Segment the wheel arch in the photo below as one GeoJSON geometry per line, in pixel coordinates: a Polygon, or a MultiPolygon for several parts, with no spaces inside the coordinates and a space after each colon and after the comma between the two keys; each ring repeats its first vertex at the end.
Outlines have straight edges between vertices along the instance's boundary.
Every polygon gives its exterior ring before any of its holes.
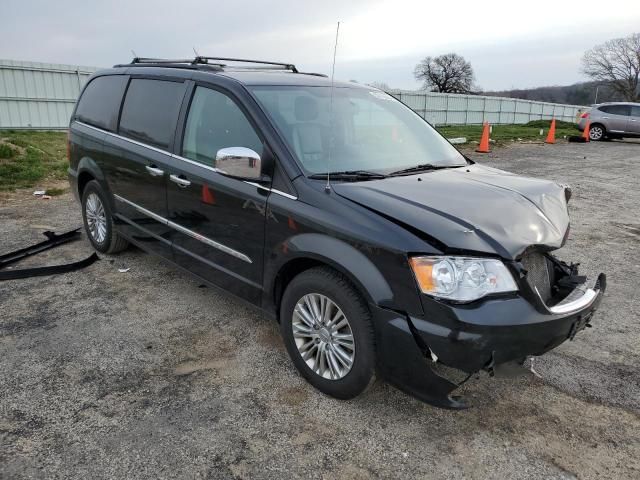
{"type": "Polygon", "coordinates": [[[393,293],[387,281],[378,268],[360,251],[353,246],[346,242],[327,235],[315,233],[307,233],[291,238],[284,243],[287,254],[282,256],[272,269],[265,289],[267,309],[272,309],[278,316],[282,296],[288,284],[300,273],[314,267],[325,266],[332,268],[345,276],[363,296],[367,302],[378,304],[390,304],[393,300],[393,293]]]}
{"type": "Polygon", "coordinates": [[[90,181],[95,180],[100,184],[100,186],[106,195],[108,201],[113,210],[113,199],[105,177],[102,171],[96,162],[91,157],[83,157],[78,164],[77,173],[77,187],[79,198],[82,199],[83,192],[86,186],[90,181]]]}

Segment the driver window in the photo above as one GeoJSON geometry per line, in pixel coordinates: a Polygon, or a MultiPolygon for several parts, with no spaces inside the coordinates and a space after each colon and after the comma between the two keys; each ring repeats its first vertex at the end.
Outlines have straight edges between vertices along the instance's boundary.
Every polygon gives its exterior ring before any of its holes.
{"type": "Polygon", "coordinates": [[[260,139],[242,111],[233,100],[223,93],[204,87],[197,87],[192,100],[187,119],[182,150],[182,156],[214,168],[216,154],[220,149],[230,147],[245,147],[253,150],[262,156],[263,146],[260,139]]]}

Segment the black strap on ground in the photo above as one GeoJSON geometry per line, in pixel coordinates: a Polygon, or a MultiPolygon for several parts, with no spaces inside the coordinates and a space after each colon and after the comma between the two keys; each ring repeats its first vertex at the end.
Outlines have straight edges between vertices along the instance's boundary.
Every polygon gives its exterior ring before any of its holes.
{"type": "Polygon", "coordinates": [[[45,276],[55,274],[65,273],[77,270],[89,266],[99,259],[98,255],[94,252],[88,257],[82,260],[70,263],[58,265],[20,269],[14,270],[0,271],[0,281],[20,279],[25,278],[39,276],[45,276]]]}
{"type": "Polygon", "coordinates": [[[71,231],[58,235],[50,231],[42,232],[47,238],[47,240],[31,246],[12,252],[0,256],[0,269],[28,257],[42,252],[68,242],[76,240],[80,238],[80,229],[78,228],[71,231]]]}
{"type": "MultiPolygon", "coordinates": [[[[23,259],[37,254],[65,243],[80,239],[80,229],[78,228],[73,230],[59,235],[49,231],[44,232],[47,240],[31,246],[9,253],[0,256],[0,270],[11,264],[15,263],[23,259]]],[[[0,281],[9,280],[71,272],[85,267],[90,265],[100,259],[95,252],[93,254],[82,260],[66,264],[40,267],[34,267],[22,269],[0,271],[0,281]]]]}

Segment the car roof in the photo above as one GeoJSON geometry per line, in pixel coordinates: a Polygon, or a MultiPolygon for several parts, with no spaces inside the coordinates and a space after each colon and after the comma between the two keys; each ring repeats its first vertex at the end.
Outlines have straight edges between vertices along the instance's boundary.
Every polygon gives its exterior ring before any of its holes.
{"type": "Polygon", "coordinates": [[[630,105],[635,106],[640,105],[640,103],[630,102],[603,102],[603,103],[592,105],[595,107],[611,105],[630,105]]]}
{"type": "MultiPolygon", "coordinates": [[[[210,72],[216,75],[228,77],[248,86],[281,86],[290,85],[313,86],[331,86],[331,79],[317,74],[285,72],[277,71],[227,70],[220,72],[210,72]]],[[[353,82],[334,81],[334,86],[339,87],[350,87],[361,88],[364,86],[353,82]]]]}
{"type": "Polygon", "coordinates": [[[374,89],[354,82],[334,82],[323,74],[307,72],[301,72],[292,64],[266,61],[212,57],[196,57],[195,59],[171,60],[143,58],[135,58],[131,63],[115,65],[112,69],[96,72],[96,75],[113,74],[136,74],[134,73],[162,75],[185,78],[195,75],[201,78],[205,75],[219,76],[231,79],[248,86],[284,86],[288,85],[309,86],[329,86],[374,89]]]}

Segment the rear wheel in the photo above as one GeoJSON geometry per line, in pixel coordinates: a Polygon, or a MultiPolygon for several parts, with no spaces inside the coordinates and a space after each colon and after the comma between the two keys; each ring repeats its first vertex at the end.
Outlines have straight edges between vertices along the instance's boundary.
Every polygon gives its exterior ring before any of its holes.
{"type": "Polygon", "coordinates": [[[285,345],[294,364],[303,377],[316,388],[326,394],[341,399],[354,398],[368,388],[375,380],[375,354],[374,337],[370,313],[363,298],[343,275],[326,266],[308,270],[295,277],[288,286],[283,296],[280,312],[280,326],[285,345]]]}
{"type": "Polygon", "coordinates": [[[590,125],[589,134],[589,139],[593,141],[597,141],[604,140],[605,138],[606,132],[605,127],[599,124],[592,124],[594,125],[590,125]]]}
{"type": "Polygon", "coordinates": [[[112,213],[110,209],[105,195],[97,181],[93,180],[88,182],[83,191],[82,198],[82,207],[83,221],[86,233],[89,239],[96,250],[103,253],[116,253],[125,249],[128,245],[128,241],[118,234],[113,228],[112,213]]]}

